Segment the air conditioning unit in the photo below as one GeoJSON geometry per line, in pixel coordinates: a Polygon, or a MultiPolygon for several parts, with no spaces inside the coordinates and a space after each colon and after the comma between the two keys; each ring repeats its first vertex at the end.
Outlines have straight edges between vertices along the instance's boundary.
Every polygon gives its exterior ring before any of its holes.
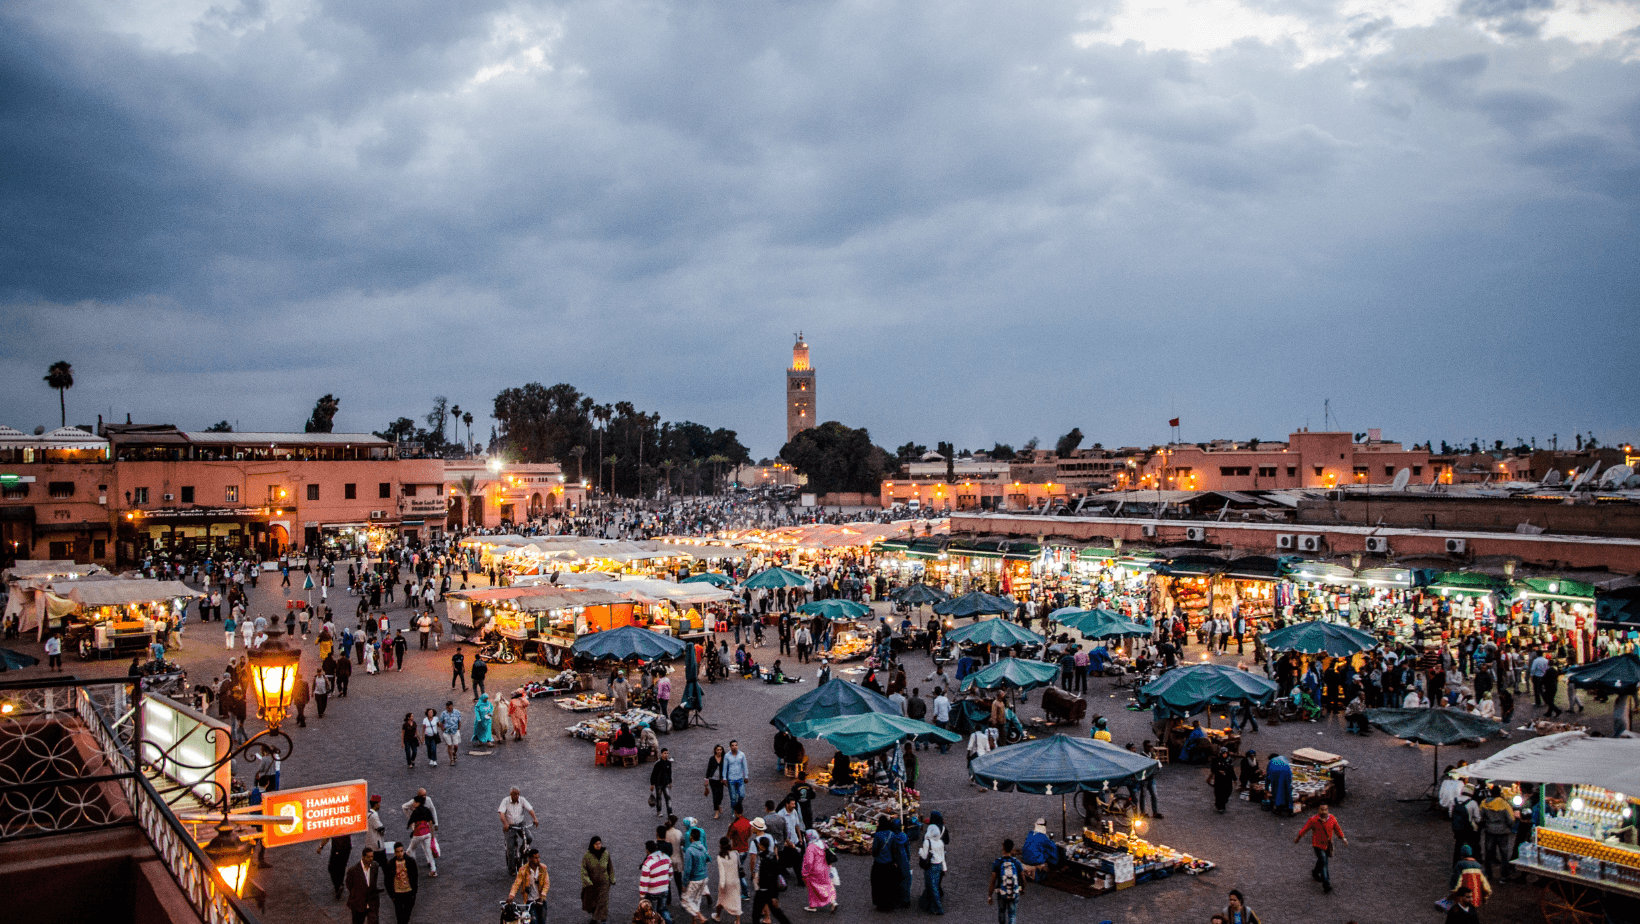
{"type": "Polygon", "coordinates": [[[1445,541],[1445,551],[1450,554],[1462,554],[1466,553],[1467,547],[1467,543],[1465,539],[1455,538],[1447,538],[1445,541]]]}
{"type": "Polygon", "coordinates": [[[386,519],[386,511],[380,510],[376,510],[370,512],[370,519],[376,520],[386,519]]]}
{"type": "Polygon", "coordinates": [[[1276,538],[1276,546],[1278,550],[1294,550],[1297,546],[1295,534],[1278,534],[1276,538]]]}
{"type": "Polygon", "coordinates": [[[1307,552],[1317,552],[1321,551],[1322,543],[1322,537],[1318,535],[1301,535],[1297,537],[1299,551],[1307,552]]]}
{"type": "Polygon", "coordinates": [[[1367,537],[1365,540],[1365,548],[1367,552],[1378,554],[1387,554],[1389,551],[1389,545],[1387,537],[1378,537],[1367,537]]]}
{"type": "Polygon", "coordinates": [[[1141,525],[1141,535],[1147,538],[1155,538],[1157,534],[1157,526],[1151,524],[1141,525]]]}
{"type": "Polygon", "coordinates": [[[1186,530],[1186,537],[1187,541],[1196,542],[1202,542],[1206,541],[1207,535],[1207,530],[1203,527],[1188,527],[1186,530]]]}
{"type": "Polygon", "coordinates": [[[174,495],[171,493],[165,493],[163,496],[163,500],[166,502],[172,502],[174,499],[174,495]]]}

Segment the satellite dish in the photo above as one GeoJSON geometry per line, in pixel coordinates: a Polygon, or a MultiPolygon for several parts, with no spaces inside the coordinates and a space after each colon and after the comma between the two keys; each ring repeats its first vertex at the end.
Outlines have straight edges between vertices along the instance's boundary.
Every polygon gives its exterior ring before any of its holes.
{"type": "Polygon", "coordinates": [[[1601,481],[1602,486],[1610,488],[1618,487],[1634,473],[1633,467],[1626,465],[1617,465],[1607,470],[1601,481]]]}
{"type": "Polygon", "coordinates": [[[1410,469],[1406,467],[1402,467],[1396,474],[1392,483],[1392,490],[1399,492],[1405,490],[1410,480],[1411,474],[1410,469]]]}
{"type": "Polygon", "coordinates": [[[43,435],[45,432],[45,428],[42,426],[36,426],[33,431],[33,434],[37,436],[43,435]]]}
{"type": "Polygon", "coordinates": [[[1579,489],[1582,485],[1598,467],[1598,461],[1594,466],[1587,470],[1578,472],[1576,476],[1570,485],[1568,490],[1574,492],[1579,489]]]}
{"type": "Polygon", "coordinates": [[[1544,486],[1557,486],[1562,482],[1562,477],[1558,469],[1551,469],[1541,483],[1544,486]]]}
{"type": "Polygon", "coordinates": [[[555,571],[551,573],[549,583],[553,585],[557,584],[559,580],[559,572],[555,570],[555,571]]]}

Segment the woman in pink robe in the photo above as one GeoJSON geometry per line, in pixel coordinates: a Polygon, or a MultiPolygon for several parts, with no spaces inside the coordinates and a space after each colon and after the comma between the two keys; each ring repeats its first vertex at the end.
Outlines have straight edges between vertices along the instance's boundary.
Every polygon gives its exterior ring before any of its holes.
{"type": "Polygon", "coordinates": [[[807,843],[801,867],[803,879],[807,890],[809,910],[816,911],[831,908],[835,910],[837,891],[832,879],[831,867],[826,858],[826,847],[817,831],[810,829],[807,833],[807,843]]]}
{"type": "Polygon", "coordinates": [[[529,704],[523,695],[515,692],[508,703],[508,712],[515,738],[514,740],[521,741],[526,738],[528,720],[527,713],[529,704]]]}

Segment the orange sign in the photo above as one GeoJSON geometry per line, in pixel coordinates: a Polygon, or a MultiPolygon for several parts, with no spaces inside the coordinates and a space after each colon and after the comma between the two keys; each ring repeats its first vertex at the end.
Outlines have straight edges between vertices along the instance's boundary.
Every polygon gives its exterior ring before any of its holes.
{"type": "Polygon", "coordinates": [[[284,824],[271,822],[264,824],[264,843],[269,848],[367,831],[367,781],[356,780],[337,784],[265,793],[261,810],[268,816],[285,816],[293,820],[284,824]]]}

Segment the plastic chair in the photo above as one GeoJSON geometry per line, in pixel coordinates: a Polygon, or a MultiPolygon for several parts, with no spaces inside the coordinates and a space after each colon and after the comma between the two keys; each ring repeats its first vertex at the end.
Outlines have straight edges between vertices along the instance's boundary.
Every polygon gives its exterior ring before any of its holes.
{"type": "Polygon", "coordinates": [[[595,766],[602,767],[608,767],[610,746],[608,741],[599,741],[595,743],[595,766]]]}

